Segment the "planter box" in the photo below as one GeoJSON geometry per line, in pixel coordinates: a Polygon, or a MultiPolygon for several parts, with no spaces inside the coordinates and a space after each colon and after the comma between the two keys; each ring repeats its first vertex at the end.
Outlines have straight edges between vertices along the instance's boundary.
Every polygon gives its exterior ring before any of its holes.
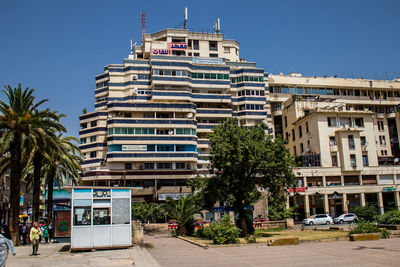
{"type": "Polygon", "coordinates": [[[268,242],[268,245],[271,246],[277,246],[294,245],[299,245],[299,238],[295,237],[297,238],[285,238],[273,239],[268,242]]]}
{"type": "Polygon", "coordinates": [[[379,240],[381,235],[379,234],[381,233],[367,233],[365,234],[353,234],[349,235],[350,242],[351,241],[362,241],[375,240],[379,240]]]}
{"type": "Polygon", "coordinates": [[[400,225],[384,224],[380,224],[379,227],[381,228],[385,228],[389,230],[400,230],[400,225]]]}

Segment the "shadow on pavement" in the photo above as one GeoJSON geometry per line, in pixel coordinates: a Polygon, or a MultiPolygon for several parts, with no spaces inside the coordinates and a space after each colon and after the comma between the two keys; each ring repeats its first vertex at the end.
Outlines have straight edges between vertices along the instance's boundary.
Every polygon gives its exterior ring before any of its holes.
{"type": "Polygon", "coordinates": [[[70,248],[70,245],[65,245],[57,252],[68,252],[70,248]]]}

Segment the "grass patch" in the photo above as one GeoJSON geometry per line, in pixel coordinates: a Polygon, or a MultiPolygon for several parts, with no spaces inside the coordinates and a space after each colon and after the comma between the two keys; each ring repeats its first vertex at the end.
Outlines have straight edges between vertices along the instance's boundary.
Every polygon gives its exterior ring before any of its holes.
{"type": "MultiPolygon", "coordinates": [[[[305,231],[297,230],[281,230],[281,229],[273,231],[274,229],[265,230],[261,229],[256,231],[257,236],[256,243],[266,243],[270,240],[276,238],[284,238],[295,237],[299,238],[299,242],[306,241],[329,240],[334,240],[347,237],[349,233],[345,231],[325,230],[303,230],[305,231]],[[265,232],[264,236],[260,235],[265,232]]],[[[186,237],[192,240],[201,244],[206,245],[212,246],[213,244],[212,240],[202,238],[194,237],[186,237]]],[[[238,244],[245,244],[249,242],[243,238],[239,238],[238,244]]]]}

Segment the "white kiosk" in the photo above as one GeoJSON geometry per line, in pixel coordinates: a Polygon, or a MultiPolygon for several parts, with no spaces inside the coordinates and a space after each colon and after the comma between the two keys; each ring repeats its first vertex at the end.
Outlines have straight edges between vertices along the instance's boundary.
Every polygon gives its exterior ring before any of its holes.
{"type": "Polygon", "coordinates": [[[128,247],[132,245],[131,220],[131,190],[127,189],[101,188],[72,188],[71,215],[71,250],[102,248],[117,248],[128,247]]]}

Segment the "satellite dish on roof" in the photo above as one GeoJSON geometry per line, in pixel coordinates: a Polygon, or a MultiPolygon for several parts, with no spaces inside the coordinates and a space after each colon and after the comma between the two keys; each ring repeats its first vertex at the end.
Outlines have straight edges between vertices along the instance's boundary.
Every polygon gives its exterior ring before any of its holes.
{"type": "Polygon", "coordinates": [[[189,118],[189,119],[193,117],[193,113],[188,113],[187,117],[189,118]]]}
{"type": "Polygon", "coordinates": [[[345,126],[345,129],[349,129],[349,125],[347,123],[345,126]]]}
{"type": "Polygon", "coordinates": [[[169,130],[168,133],[169,135],[173,135],[174,131],[173,130],[169,130]]]}

